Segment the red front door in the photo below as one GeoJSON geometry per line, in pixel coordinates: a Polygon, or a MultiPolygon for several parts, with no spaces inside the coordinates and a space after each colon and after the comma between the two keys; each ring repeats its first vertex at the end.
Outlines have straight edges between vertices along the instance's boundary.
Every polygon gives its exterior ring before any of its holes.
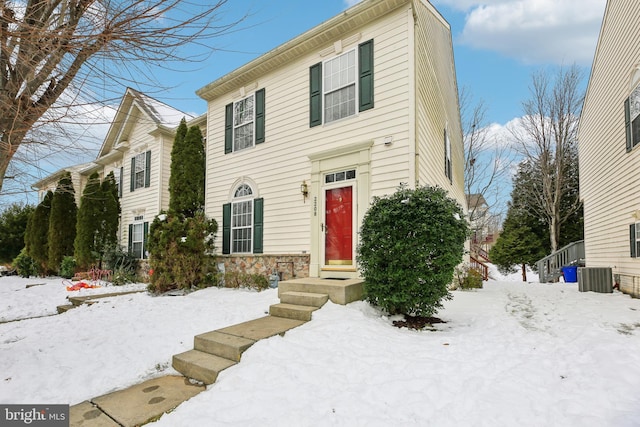
{"type": "Polygon", "coordinates": [[[325,195],[325,225],[325,265],[353,265],[353,228],[352,201],[353,187],[349,186],[345,187],[326,190],[325,195]]]}

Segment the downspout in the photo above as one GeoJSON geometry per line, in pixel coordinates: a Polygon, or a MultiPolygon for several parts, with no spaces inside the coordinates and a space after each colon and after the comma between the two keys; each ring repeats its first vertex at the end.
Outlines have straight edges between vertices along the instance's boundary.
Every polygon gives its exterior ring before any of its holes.
{"type": "Polygon", "coordinates": [[[418,178],[417,169],[418,171],[417,158],[418,155],[417,148],[418,139],[416,134],[417,124],[416,122],[417,118],[416,76],[416,56],[418,53],[416,49],[415,35],[417,24],[417,19],[414,1],[412,0],[407,15],[408,47],[408,70],[409,74],[408,81],[408,111],[409,138],[408,145],[408,188],[415,189],[418,178]]]}

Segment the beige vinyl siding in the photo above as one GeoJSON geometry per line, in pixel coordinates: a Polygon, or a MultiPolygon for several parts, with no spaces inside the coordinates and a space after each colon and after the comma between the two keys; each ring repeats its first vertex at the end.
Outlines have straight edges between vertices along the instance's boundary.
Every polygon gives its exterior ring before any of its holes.
{"type": "Polygon", "coordinates": [[[588,267],[612,267],[615,273],[626,275],[640,275],[640,259],[630,257],[629,240],[629,225],[637,220],[631,214],[640,208],[640,199],[638,195],[640,162],[640,147],[636,146],[630,153],[626,152],[624,101],[630,95],[632,70],[640,63],[640,3],[634,0],[608,2],[579,127],[580,191],[584,204],[586,263],[588,267]]]}
{"type": "Polygon", "coordinates": [[[151,223],[160,210],[158,206],[158,193],[160,158],[160,145],[155,137],[150,134],[156,127],[140,114],[134,124],[129,139],[129,150],[123,154],[123,195],[121,201],[122,210],[121,217],[121,228],[122,232],[121,243],[126,249],[128,245],[128,225],[134,222],[136,216],[143,215],[145,222],[151,223]],[[146,188],[139,188],[132,192],[130,191],[131,173],[131,159],[136,155],[151,150],[151,165],[150,186],[146,188]]]}
{"type": "Polygon", "coordinates": [[[450,30],[435,10],[430,6],[417,8],[418,22],[415,33],[416,59],[417,112],[418,166],[418,179],[420,184],[437,185],[447,190],[466,210],[466,201],[464,195],[464,152],[458,104],[458,97],[453,58],[450,30]],[[451,146],[452,184],[445,174],[444,165],[445,154],[444,137],[446,127],[451,146]]]}
{"type": "MultiPolygon", "coordinates": [[[[261,88],[266,88],[266,143],[240,152],[224,155],[224,121],[225,105],[241,98],[238,91],[216,99],[208,103],[207,186],[206,212],[222,225],[222,205],[229,202],[234,183],[244,176],[256,183],[256,197],[264,197],[264,254],[310,252],[310,220],[315,197],[319,203],[320,195],[311,193],[305,202],[300,191],[300,185],[304,179],[310,185],[311,171],[310,154],[341,147],[346,145],[374,141],[371,163],[371,188],[358,188],[359,192],[365,191],[372,195],[381,195],[393,192],[400,182],[407,182],[408,110],[409,75],[407,65],[409,53],[405,42],[408,32],[406,7],[362,28],[356,28],[342,36],[342,40],[360,32],[359,40],[343,47],[343,52],[356,48],[358,44],[374,38],[374,77],[375,108],[341,120],[313,128],[309,128],[309,67],[323,60],[333,58],[334,53],[321,58],[318,50],[268,74],[248,86],[246,96],[261,88]],[[394,137],[392,145],[384,146],[383,139],[388,136],[394,137]]],[[[221,248],[220,232],[216,247],[221,248]]]]}

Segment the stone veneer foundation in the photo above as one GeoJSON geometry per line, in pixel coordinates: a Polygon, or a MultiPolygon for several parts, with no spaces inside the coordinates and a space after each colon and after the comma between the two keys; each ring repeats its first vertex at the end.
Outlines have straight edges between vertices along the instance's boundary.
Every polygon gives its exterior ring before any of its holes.
{"type": "Polygon", "coordinates": [[[310,254],[293,255],[289,254],[274,255],[248,254],[246,255],[219,255],[216,257],[218,265],[223,264],[225,272],[237,271],[250,274],[259,274],[268,276],[276,272],[278,273],[280,280],[290,280],[296,278],[304,278],[309,277],[310,254]]]}

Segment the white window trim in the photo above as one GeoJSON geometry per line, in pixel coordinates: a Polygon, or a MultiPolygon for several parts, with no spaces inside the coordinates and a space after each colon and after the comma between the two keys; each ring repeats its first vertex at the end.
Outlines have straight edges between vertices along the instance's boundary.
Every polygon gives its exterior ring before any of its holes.
{"type": "Polygon", "coordinates": [[[136,222],[132,224],[131,240],[132,256],[138,259],[146,259],[144,252],[144,221],[139,221],[141,222],[136,222]],[[136,228],[140,227],[140,232],[141,240],[133,240],[136,233],[136,228]],[[136,243],[140,244],[140,249],[138,254],[134,249],[134,246],[136,243]]]}
{"type": "Polygon", "coordinates": [[[237,152],[245,150],[251,148],[255,147],[256,133],[256,103],[255,92],[241,99],[233,102],[232,111],[232,120],[233,124],[232,133],[232,152],[237,152]],[[236,148],[236,129],[245,126],[249,124],[249,121],[236,126],[236,105],[248,99],[253,98],[253,107],[251,121],[252,136],[251,145],[246,147],[240,148],[236,148]]]}
{"type": "Polygon", "coordinates": [[[638,127],[640,127],[640,84],[639,82],[629,95],[629,112],[630,116],[631,136],[631,147],[635,147],[640,144],[640,138],[634,139],[634,120],[638,121],[636,125],[638,127]]]}
{"type": "Polygon", "coordinates": [[[353,48],[340,53],[331,58],[327,59],[322,62],[322,124],[328,124],[337,122],[359,115],[359,104],[358,100],[359,94],[359,57],[357,48],[353,48]],[[347,55],[353,51],[355,57],[354,74],[354,82],[353,84],[355,93],[354,102],[354,114],[345,116],[338,119],[327,121],[326,112],[327,107],[326,98],[328,94],[336,92],[352,85],[351,84],[342,86],[327,92],[325,83],[326,73],[326,64],[343,56],[347,55]]]}
{"type": "Polygon", "coordinates": [[[142,152],[134,156],[135,162],[134,161],[135,166],[134,175],[134,190],[140,189],[145,187],[145,182],[146,160],[146,152],[142,152]],[[142,177],[141,183],[139,186],[139,181],[138,176],[140,173],[142,177]]]}
{"type": "Polygon", "coordinates": [[[231,227],[230,240],[231,238],[230,247],[230,252],[234,254],[248,254],[253,252],[254,226],[254,220],[255,208],[254,203],[255,197],[253,188],[248,183],[243,183],[235,187],[234,193],[234,197],[231,204],[231,227]],[[237,205],[249,203],[250,209],[250,217],[248,221],[249,225],[247,226],[238,226],[234,225],[236,217],[234,214],[235,208],[237,205]],[[236,246],[235,231],[240,230],[246,230],[250,230],[250,237],[248,241],[248,250],[244,251],[240,251],[236,250],[236,246]],[[236,193],[242,186],[246,186],[251,192],[251,194],[236,197],[236,193]]]}

